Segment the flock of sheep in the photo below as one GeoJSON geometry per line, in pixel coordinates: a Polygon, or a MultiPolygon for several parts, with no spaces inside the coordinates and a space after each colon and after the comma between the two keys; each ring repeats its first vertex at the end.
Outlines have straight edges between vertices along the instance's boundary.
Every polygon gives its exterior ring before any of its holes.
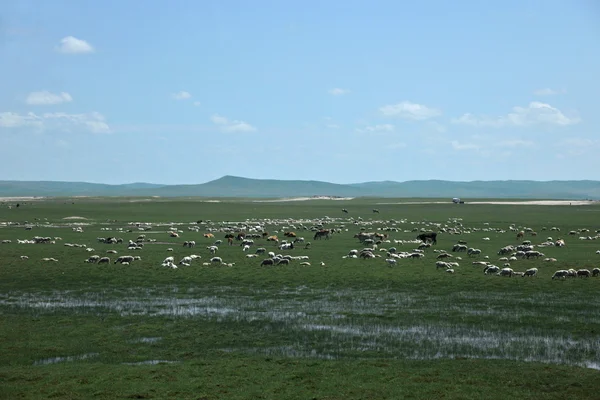
{"type": "MultiPolygon", "coordinates": [[[[392,221],[364,221],[360,218],[335,218],[325,217],[317,220],[269,219],[248,221],[236,223],[222,223],[203,221],[187,224],[188,233],[181,229],[181,224],[165,224],[131,223],[125,227],[113,228],[120,234],[142,231],[134,241],[114,236],[96,238],[98,245],[122,246],[132,252],[139,252],[147,244],[174,244],[175,242],[159,242],[154,238],[148,238],[150,232],[156,237],[173,240],[183,235],[196,237],[176,244],[188,249],[195,249],[199,233],[211,242],[206,248],[209,258],[202,266],[219,265],[234,267],[235,262],[225,262],[217,253],[225,240],[228,246],[238,246],[248,259],[259,258],[259,266],[289,265],[295,263],[304,266],[311,266],[309,255],[296,253],[311,249],[311,242],[307,242],[300,234],[313,236],[313,240],[322,241],[324,246],[339,235],[349,232],[359,232],[352,236],[363,248],[349,250],[341,259],[383,259],[390,267],[398,265],[401,260],[419,259],[427,257],[435,257],[434,267],[452,274],[459,268],[464,256],[474,266],[483,267],[483,274],[508,277],[536,277],[539,269],[531,266],[521,271],[514,270],[511,263],[534,259],[550,263],[558,261],[547,256],[540,250],[546,247],[566,247],[566,240],[549,237],[537,244],[531,243],[538,233],[529,228],[521,228],[511,225],[508,229],[492,228],[487,224],[482,228],[468,228],[463,226],[460,219],[451,218],[444,223],[422,223],[421,227],[414,226],[409,229],[401,229],[407,225],[417,225],[406,220],[392,221]],[[519,243],[502,246],[496,254],[499,266],[492,263],[489,255],[484,255],[480,249],[469,246],[465,238],[476,232],[487,232],[499,234],[512,233],[512,240],[519,243]],[[393,234],[409,235],[415,239],[392,239],[393,234]],[[444,237],[443,244],[436,244],[437,235],[444,237]],[[461,240],[452,240],[452,235],[460,235],[461,240]],[[263,240],[259,246],[255,242],[263,240]],[[409,247],[402,251],[401,246],[409,247]],[[156,235],[162,233],[167,236],[156,235]]],[[[600,268],[588,269],[584,268],[576,269],[559,269],[552,275],[552,279],[575,277],[600,277],[600,268]]],[[[172,269],[191,266],[195,261],[203,258],[198,254],[189,254],[176,260],[174,256],[167,256],[159,265],[172,269]]],[[[117,250],[112,248],[104,251],[106,255],[94,254],[81,261],[99,265],[112,263],[109,254],[118,254],[117,250]]],[[[35,236],[31,239],[17,239],[17,244],[55,244],[63,238],[35,236]]],[[[138,255],[120,255],[115,258],[113,264],[129,265],[143,258],[138,255]]],[[[593,237],[587,229],[568,232],[572,236],[579,236],[579,240],[592,240],[600,238],[598,230],[593,237]]],[[[85,244],[63,243],[69,247],[84,248],[87,252],[96,253],[95,249],[85,244]]],[[[55,257],[43,257],[42,262],[59,262],[55,257]]],[[[73,232],[84,233],[82,226],[72,227],[73,232]]],[[[113,231],[111,227],[101,227],[101,231],[113,231]]],[[[2,240],[2,244],[10,244],[13,240],[2,240]]],[[[550,231],[560,231],[559,227],[552,227],[550,231]]],[[[32,231],[32,225],[27,225],[25,230],[32,231]]],[[[174,248],[170,247],[165,250],[171,253],[174,248]]],[[[22,255],[20,259],[27,260],[28,256],[22,255]]],[[[491,239],[484,236],[484,242],[491,239]]],[[[322,260],[318,265],[325,266],[322,260]]]]}

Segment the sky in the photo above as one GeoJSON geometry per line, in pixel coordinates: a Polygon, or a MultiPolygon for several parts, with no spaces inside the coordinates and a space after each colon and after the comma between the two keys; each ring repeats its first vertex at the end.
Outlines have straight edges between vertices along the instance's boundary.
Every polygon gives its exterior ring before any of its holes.
{"type": "Polygon", "coordinates": [[[316,180],[340,183],[434,179],[458,181],[487,180],[600,180],[600,3],[594,0],[424,0],[417,2],[393,0],[330,1],[318,0],[208,0],[196,1],[126,0],[4,0],[0,4],[0,180],[80,181],[112,184],[142,182],[169,184],[199,184],[227,175],[254,178],[316,180]]]}

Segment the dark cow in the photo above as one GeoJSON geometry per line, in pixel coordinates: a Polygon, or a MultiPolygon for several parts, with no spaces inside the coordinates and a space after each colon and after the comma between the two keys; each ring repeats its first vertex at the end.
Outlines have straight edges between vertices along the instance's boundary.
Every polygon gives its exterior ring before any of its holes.
{"type": "Polygon", "coordinates": [[[330,239],[331,230],[320,230],[316,232],[313,239],[316,240],[321,239],[324,237],[326,239],[330,239]]]}
{"type": "Polygon", "coordinates": [[[437,233],[435,232],[431,232],[427,233],[418,234],[417,239],[420,240],[425,243],[430,242],[435,245],[436,243],[437,245],[437,233]]]}

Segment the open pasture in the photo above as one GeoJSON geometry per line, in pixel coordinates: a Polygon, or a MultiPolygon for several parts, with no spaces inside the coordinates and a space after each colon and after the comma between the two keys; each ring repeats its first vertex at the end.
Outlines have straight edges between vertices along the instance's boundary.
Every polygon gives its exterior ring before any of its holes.
{"type": "Polygon", "coordinates": [[[250,200],[68,198],[33,200],[0,204],[0,398],[320,398],[335,399],[360,398],[509,398],[530,399],[596,398],[600,383],[600,277],[551,278],[556,270],[599,268],[600,206],[534,206],[474,204],[380,204],[390,199],[316,200],[297,202],[258,202],[250,200]],[[537,268],[536,277],[484,275],[484,266],[473,262],[487,262],[519,272],[537,268]],[[544,256],[507,260],[525,240],[544,256]],[[422,256],[402,257],[418,253],[420,233],[438,231],[437,244],[422,248],[422,256]],[[259,266],[269,252],[291,257],[288,264],[259,266]],[[236,237],[229,246],[226,234],[254,236],[245,251],[236,237]],[[451,251],[460,240],[480,254],[451,251]],[[348,257],[352,249],[359,253],[369,247],[374,258],[348,257]],[[362,232],[383,235],[361,243],[356,235],[362,232]],[[437,261],[454,262],[452,274],[436,266],[437,261]],[[139,256],[127,265],[115,263],[117,256],[139,256]],[[92,255],[111,258],[109,263],[84,262],[92,255]],[[18,243],[36,237],[50,238],[46,243],[18,243]],[[332,230],[329,238],[314,238],[319,230],[332,230]],[[280,249],[283,240],[296,241],[292,249],[280,249]],[[122,238],[120,243],[101,243],[98,238],[122,238]],[[516,248],[504,256],[497,253],[508,244],[516,248]],[[144,244],[140,249],[128,249],[130,241],[144,244]],[[221,239],[213,255],[208,249],[221,239]],[[222,263],[209,262],[212,257],[221,257],[222,263]],[[260,247],[266,254],[252,257],[260,247]],[[172,255],[174,266],[163,261],[172,255]],[[201,257],[180,262],[193,254],[201,257]],[[280,242],[266,240],[275,234],[280,242]],[[438,259],[444,251],[452,257],[438,259]],[[193,248],[182,245],[194,240],[193,248]],[[554,244],[564,238],[565,246],[554,244]]]}

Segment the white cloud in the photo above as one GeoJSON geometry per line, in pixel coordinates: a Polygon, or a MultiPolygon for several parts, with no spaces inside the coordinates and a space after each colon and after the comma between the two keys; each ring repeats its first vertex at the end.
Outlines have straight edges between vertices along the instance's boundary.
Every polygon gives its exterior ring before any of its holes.
{"type": "Polygon", "coordinates": [[[559,142],[557,145],[561,147],[567,146],[572,147],[592,147],[600,144],[600,140],[596,139],[595,140],[591,139],[581,138],[568,138],[559,142]]]}
{"type": "Polygon", "coordinates": [[[4,112],[0,114],[0,127],[3,128],[33,127],[38,128],[43,128],[43,123],[41,118],[33,113],[29,113],[24,115],[20,115],[16,113],[10,112],[4,112]]]}
{"type": "Polygon", "coordinates": [[[333,88],[333,89],[328,90],[329,94],[336,96],[344,95],[350,93],[350,91],[346,89],[338,88],[333,88]]]}
{"type": "Polygon", "coordinates": [[[174,93],[170,96],[174,99],[177,100],[184,100],[189,99],[192,97],[190,93],[186,91],[179,91],[181,92],[174,93]]]}
{"type": "Polygon", "coordinates": [[[199,107],[197,106],[201,106],[201,102],[197,101],[195,101],[194,100],[193,105],[199,107]]]}
{"type": "Polygon", "coordinates": [[[514,140],[507,140],[501,141],[496,143],[496,146],[501,147],[530,147],[534,145],[533,141],[517,139],[512,139],[514,140]]]}
{"type": "Polygon", "coordinates": [[[461,151],[464,150],[479,150],[480,146],[473,143],[460,143],[457,141],[452,141],[451,144],[453,148],[453,149],[461,151]]]}
{"type": "Polygon", "coordinates": [[[380,108],[380,111],[383,115],[391,117],[397,117],[416,120],[426,120],[441,115],[441,111],[436,109],[427,107],[423,105],[409,102],[404,100],[403,102],[391,105],[387,105],[380,108]]]}
{"type": "Polygon", "coordinates": [[[564,114],[558,109],[553,107],[548,104],[534,101],[530,103],[527,107],[513,107],[513,112],[504,116],[494,117],[482,116],[478,117],[471,114],[467,113],[458,118],[452,120],[453,123],[482,127],[522,126],[529,126],[539,124],[543,124],[563,126],[572,125],[581,122],[580,118],[575,115],[569,117],[564,114]]]}
{"type": "Polygon", "coordinates": [[[330,129],[338,129],[341,127],[337,124],[336,124],[330,123],[332,124],[326,124],[326,127],[330,129]]]}
{"type": "Polygon", "coordinates": [[[558,94],[562,94],[566,92],[565,90],[556,90],[549,88],[543,88],[541,89],[536,90],[532,93],[537,96],[549,96],[558,94]]]}
{"type": "Polygon", "coordinates": [[[10,112],[0,113],[0,127],[5,128],[35,128],[39,130],[50,130],[71,131],[79,129],[83,129],[93,133],[110,133],[111,129],[107,123],[105,117],[101,114],[96,112],[81,114],[53,113],[46,113],[39,115],[32,113],[21,115],[10,112]]]}
{"type": "Polygon", "coordinates": [[[220,127],[222,131],[229,132],[250,132],[258,130],[251,125],[243,121],[233,120],[230,121],[226,118],[219,115],[213,115],[211,118],[212,122],[220,127]]]}
{"type": "Polygon", "coordinates": [[[385,132],[391,132],[395,130],[395,129],[394,125],[390,124],[378,124],[380,125],[367,126],[363,128],[357,128],[356,131],[362,133],[366,133],[385,132]]]}
{"type": "Polygon", "coordinates": [[[60,44],[55,48],[59,52],[67,54],[72,54],[93,53],[95,50],[89,43],[84,40],[78,39],[72,36],[68,36],[60,40],[60,44]]]}
{"type": "Polygon", "coordinates": [[[69,93],[63,92],[56,94],[47,91],[31,92],[25,100],[27,104],[32,105],[52,105],[59,104],[67,102],[71,102],[73,99],[69,93]]]}
{"type": "Polygon", "coordinates": [[[44,120],[48,122],[49,125],[57,127],[61,127],[66,130],[70,130],[74,128],[80,128],[82,127],[93,133],[109,133],[112,131],[106,122],[105,116],[97,112],[91,112],[93,113],[81,114],[53,113],[46,113],[42,116],[44,120]]]}

